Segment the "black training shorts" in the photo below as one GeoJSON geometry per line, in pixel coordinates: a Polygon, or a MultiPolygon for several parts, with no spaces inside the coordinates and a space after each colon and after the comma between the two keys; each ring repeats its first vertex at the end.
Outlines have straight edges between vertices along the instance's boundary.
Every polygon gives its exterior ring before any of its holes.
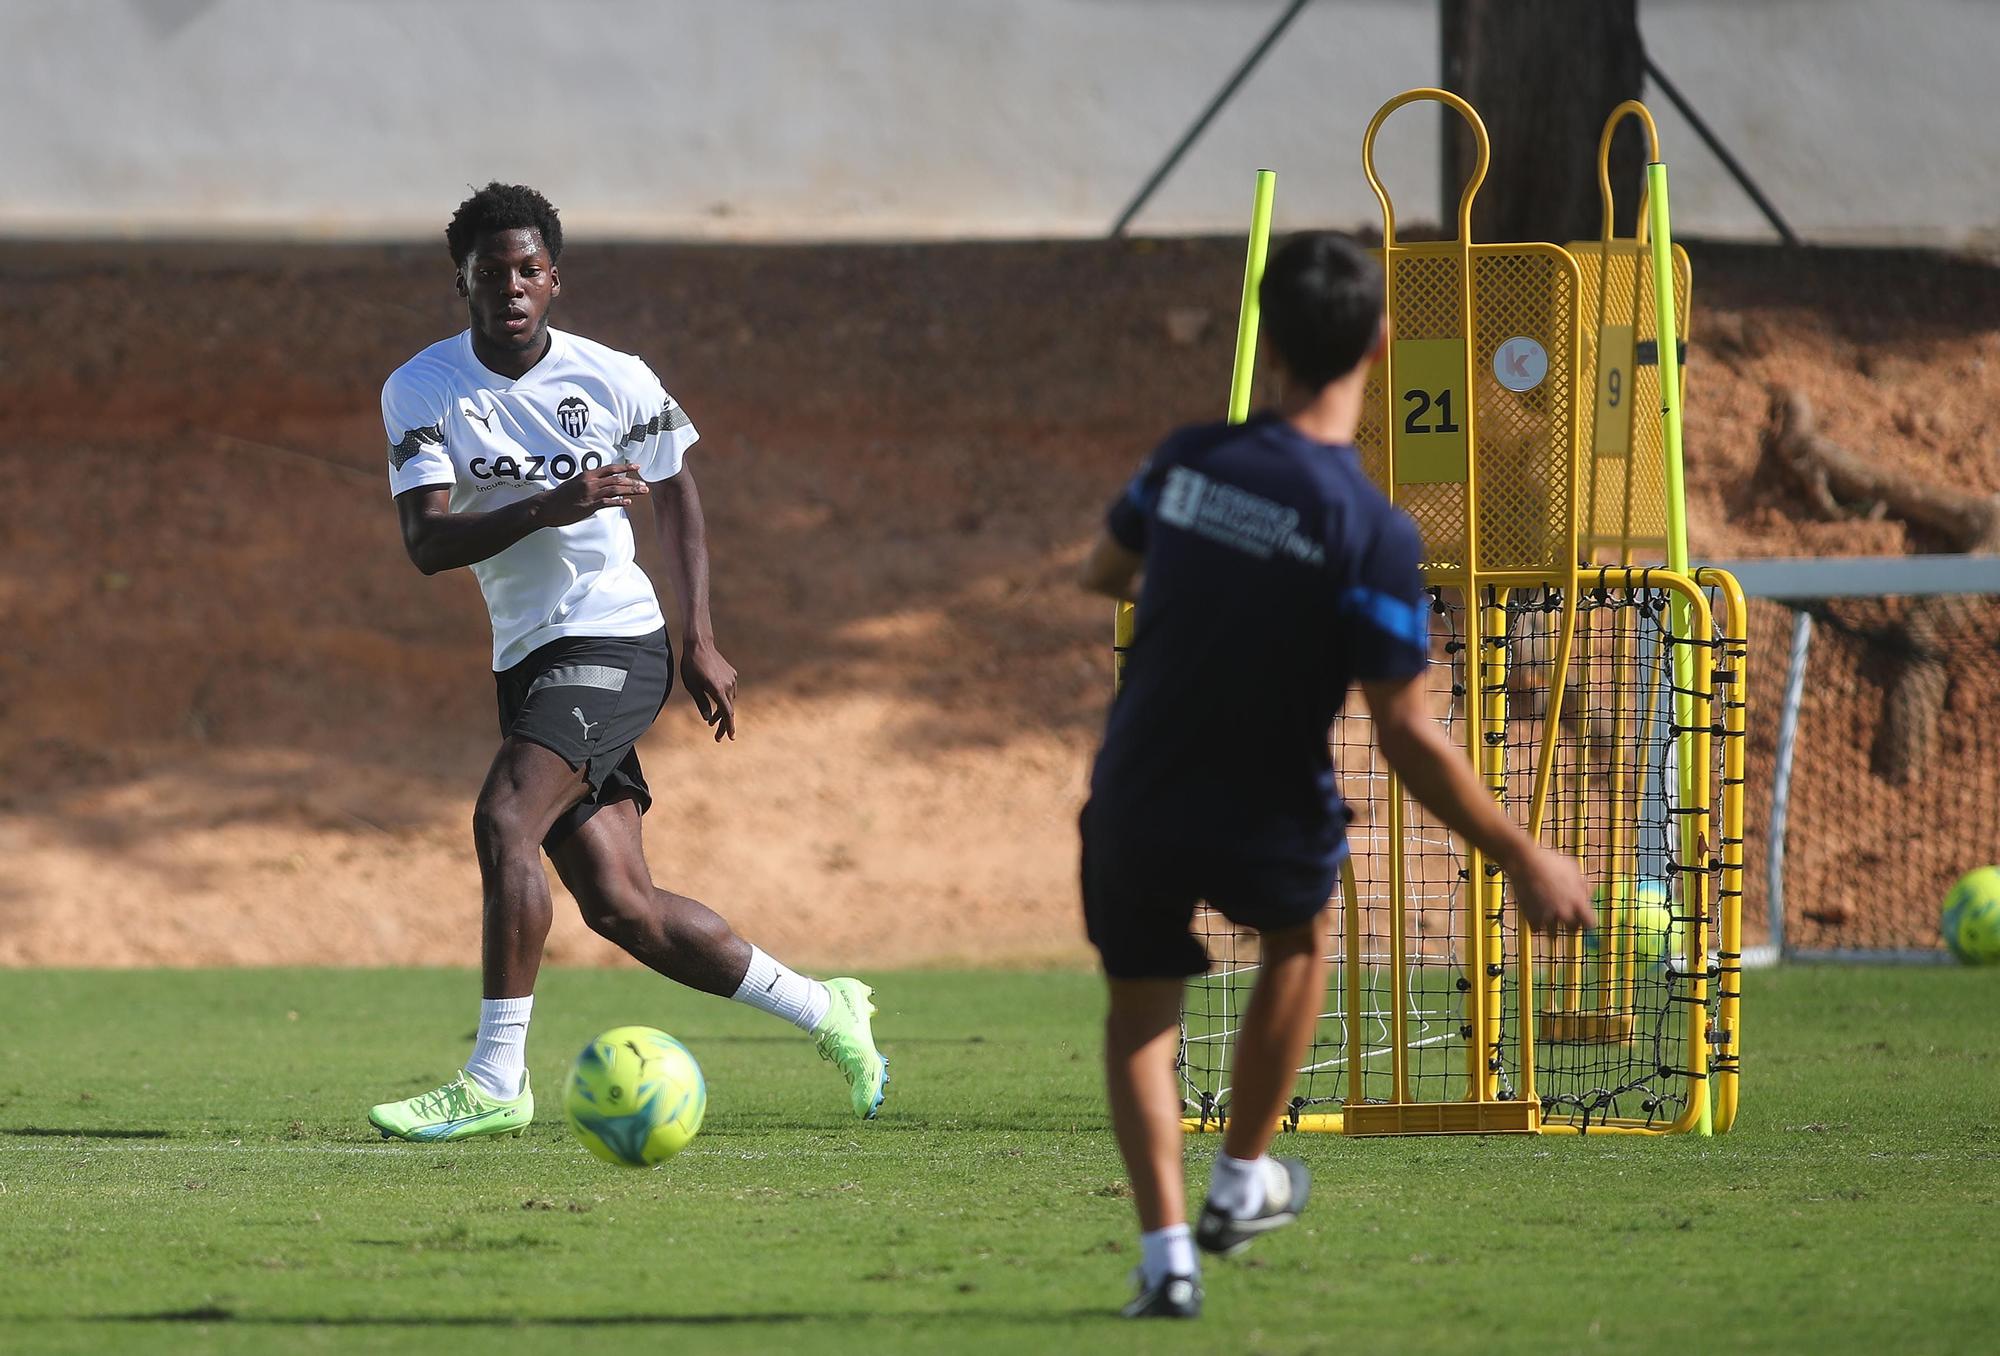
{"type": "Polygon", "coordinates": [[[1328,904],[1345,851],[1344,839],[1249,847],[1222,834],[1166,834],[1120,822],[1095,801],[1086,804],[1080,818],[1082,891],[1087,934],[1100,954],[1106,975],[1116,979],[1170,979],[1206,973],[1211,959],[1189,929],[1198,903],[1205,901],[1234,923],[1259,932],[1284,931],[1309,922],[1328,904]]]}
{"type": "Polygon", "coordinates": [[[629,798],[643,815],[652,799],[634,745],[656,719],[672,688],[673,660],[665,629],[641,637],[575,637],[556,640],[538,648],[513,667],[495,674],[501,734],[546,747],[586,774],[588,787],[583,799],[557,819],[543,840],[544,849],[554,850],[604,805],[629,798]]]}

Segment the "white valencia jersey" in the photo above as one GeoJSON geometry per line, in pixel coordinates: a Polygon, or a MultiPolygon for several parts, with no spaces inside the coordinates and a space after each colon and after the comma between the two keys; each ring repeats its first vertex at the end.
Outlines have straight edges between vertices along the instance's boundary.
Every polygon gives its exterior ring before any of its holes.
{"type": "MultiPolygon", "coordinates": [[[[534,368],[516,380],[492,372],[475,357],[469,330],[425,348],[391,375],[381,393],[393,495],[428,486],[449,486],[451,512],[489,511],[537,494],[587,469],[629,461],[649,483],[672,478],[698,435],[691,423],[643,360],[550,327],[550,348],[534,368]]],[[[566,636],[640,636],[665,626],[652,583],[636,561],[632,524],[625,508],[605,508],[576,524],[538,529],[498,554],[472,566],[490,612],[495,671],[510,668],[539,646],[566,636]]]]}

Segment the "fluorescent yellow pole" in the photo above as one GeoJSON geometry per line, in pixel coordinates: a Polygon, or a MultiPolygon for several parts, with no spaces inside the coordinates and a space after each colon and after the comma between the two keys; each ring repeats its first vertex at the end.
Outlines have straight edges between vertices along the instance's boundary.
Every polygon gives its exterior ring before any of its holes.
{"type": "MultiPolygon", "coordinates": [[[[1253,386],[1260,310],[1258,295],[1267,255],[1276,175],[1272,170],[1257,171],[1252,221],[1248,242],[1237,337],[1227,411],[1228,422],[1239,423],[1247,419],[1253,386]]],[[[1134,605],[1122,602],[1116,605],[1114,620],[1114,690],[1121,684],[1125,657],[1133,638],[1134,605]]]]}
{"type": "MultiPolygon", "coordinates": [[[[1650,239],[1655,299],[1659,383],[1664,434],[1668,566],[1684,576],[1689,569],[1683,453],[1683,426],[1678,364],[1678,339],[1666,164],[1654,160],[1647,168],[1650,239]]],[[[1675,723],[1684,729],[1692,722],[1693,655],[1691,646],[1681,645],[1675,651],[1675,723]]],[[[1683,805],[1690,803],[1695,782],[1687,753],[1694,743],[1684,736],[1676,759],[1683,805]]],[[[1692,822],[1684,822],[1682,830],[1682,861],[1692,867],[1701,845],[1692,822]]],[[[1706,1082],[1702,1083],[1697,1134],[1712,1135],[1712,1111],[1706,1082]]],[[[1676,635],[1685,636],[1689,612],[1677,595],[1673,605],[1676,635]]],[[[1707,1039],[1699,1016],[1689,1017],[1695,1039],[1707,1039]]],[[[1700,935],[1701,963],[1706,963],[1706,937],[1700,935]]]]}
{"type": "Polygon", "coordinates": [[[1259,170],[1256,175],[1252,222],[1248,244],[1227,418],[1229,423],[1241,423],[1247,418],[1252,392],[1260,314],[1258,290],[1265,269],[1276,178],[1274,171],[1259,170]]]}
{"type": "Polygon", "coordinates": [[[1684,574],[1689,570],[1683,459],[1682,414],[1679,386],[1678,347],[1666,164],[1657,161],[1648,165],[1648,207],[1651,220],[1650,240],[1656,308],[1659,381],[1664,429],[1668,565],[1671,570],[1684,574]]]}

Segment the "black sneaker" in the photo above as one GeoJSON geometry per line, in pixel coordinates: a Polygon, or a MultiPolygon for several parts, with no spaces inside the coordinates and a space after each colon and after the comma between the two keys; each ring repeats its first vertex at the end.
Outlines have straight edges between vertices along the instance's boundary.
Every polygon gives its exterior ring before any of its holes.
{"type": "Polygon", "coordinates": [[[1205,1202],[1194,1233],[1194,1241],[1203,1251],[1228,1257],[1238,1255],[1258,1237],[1294,1221],[1306,1205],[1310,1187],[1310,1174],[1305,1164],[1297,1158],[1272,1159],[1283,1171],[1289,1188],[1281,1198],[1267,1182],[1266,1201],[1258,1213],[1241,1219],[1230,1216],[1205,1202]]]}
{"type": "Polygon", "coordinates": [[[1144,1286],[1143,1271],[1135,1271],[1134,1278],[1141,1292],[1120,1311],[1125,1318],[1170,1318],[1189,1319],[1201,1317],[1203,1292],[1198,1277],[1189,1275],[1167,1275],[1151,1288],[1144,1286]]]}

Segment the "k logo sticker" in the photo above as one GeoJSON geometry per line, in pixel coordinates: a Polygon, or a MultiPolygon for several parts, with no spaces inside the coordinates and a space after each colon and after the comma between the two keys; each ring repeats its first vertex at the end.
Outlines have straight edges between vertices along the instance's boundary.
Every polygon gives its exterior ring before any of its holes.
{"type": "Polygon", "coordinates": [[[556,413],[562,428],[571,438],[580,438],[587,429],[589,420],[589,407],[581,397],[572,395],[564,398],[558,404],[556,413]]]}

